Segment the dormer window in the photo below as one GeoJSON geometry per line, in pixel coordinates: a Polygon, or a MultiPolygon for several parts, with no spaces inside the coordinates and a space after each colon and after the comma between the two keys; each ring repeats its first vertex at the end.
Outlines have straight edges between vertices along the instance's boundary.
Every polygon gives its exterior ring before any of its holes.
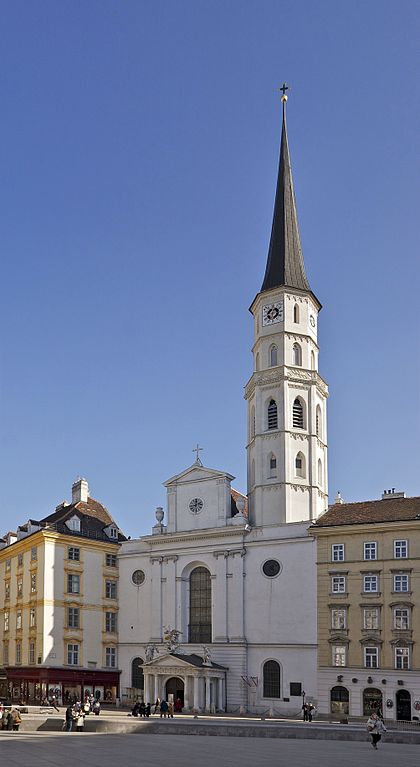
{"type": "Polygon", "coordinates": [[[74,532],[80,532],[81,527],[80,518],[76,516],[74,516],[68,520],[67,519],[66,524],[69,529],[74,532]]]}
{"type": "Polygon", "coordinates": [[[116,527],[110,527],[108,533],[110,538],[117,539],[118,535],[118,531],[116,527]]]}

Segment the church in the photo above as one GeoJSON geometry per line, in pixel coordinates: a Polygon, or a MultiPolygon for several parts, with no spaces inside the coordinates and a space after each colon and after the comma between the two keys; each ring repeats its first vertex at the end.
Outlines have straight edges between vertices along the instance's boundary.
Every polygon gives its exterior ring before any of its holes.
{"type": "Polygon", "coordinates": [[[282,89],[282,126],[279,166],[270,243],[263,283],[250,307],[254,319],[253,370],[244,390],[247,404],[247,496],[232,488],[233,476],[226,471],[204,466],[198,454],[194,463],[166,481],[167,509],[157,508],[150,535],[122,542],[119,555],[119,666],[122,670],[120,692],[123,704],[140,696],[152,703],[157,697],[179,699],[185,710],[200,712],[220,711],[288,715],[299,713],[304,699],[317,703],[316,543],[307,528],[328,508],[326,402],[329,388],[318,372],[317,324],[321,305],[308,283],[301,246],[291,168],[286,121],[286,88],[282,89]]]}

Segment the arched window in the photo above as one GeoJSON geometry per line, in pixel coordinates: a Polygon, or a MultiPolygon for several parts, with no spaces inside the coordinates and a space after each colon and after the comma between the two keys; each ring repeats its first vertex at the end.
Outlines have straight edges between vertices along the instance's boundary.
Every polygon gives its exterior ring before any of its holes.
{"type": "Polygon", "coordinates": [[[321,488],[323,485],[323,471],[322,462],[320,458],[318,461],[318,484],[321,488]]]}
{"type": "Polygon", "coordinates": [[[316,410],[316,435],[321,438],[322,436],[322,418],[321,409],[319,405],[317,405],[316,410]]]}
{"type": "Polygon", "coordinates": [[[299,307],[296,303],[294,306],[294,323],[299,323],[299,307]]]}
{"type": "Polygon", "coordinates": [[[306,476],[306,466],[305,457],[303,453],[302,452],[298,452],[295,458],[295,472],[297,476],[304,477],[306,476]]]}
{"type": "Polygon", "coordinates": [[[277,346],[274,344],[270,347],[269,352],[269,366],[277,366],[277,355],[278,351],[277,346]]]}
{"type": "Polygon", "coordinates": [[[131,666],[131,687],[136,689],[143,690],[144,688],[144,677],[142,665],[143,665],[143,658],[137,657],[133,659],[131,666]]]}
{"type": "Polygon", "coordinates": [[[314,370],[315,370],[315,355],[313,351],[311,351],[311,369],[314,370]]]}
{"type": "Polygon", "coordinates": [[[258,352],[256,355],[255,361],[256,367],[256,368],[257,373],[260,369],[260,356],[258,352]]]}
{"type": "Polygon", "coordinates": [[[293,428],[299,428],[304,429],[304,409],[303,404],[300,398],[295,398],[293,405],[293,428]]]}
{"type": "Polygon", "coordinates": [[[271,399],[268,408],[268,429],[278,429],[278,419],[277,406],[275,400],[271,399]]]}
{"type": "Polygon", "coordinates": [[[189,643],[210,643],[212,639],[211,606],[211,580],[209,571],[205,567],[199,566],[194,569],[190,575],[190,608],[189,643]]]}
{"type": "Polygon", "coordinates": [[[255,407],[253,406],[251,407],[250,422],[250,435],[251,439],[253,439],[255,435],[255,407]]]}
{"type": "Polygon", "coordinates": [[[280,666],[275,660],[269,660],[264,663],[263,670],[263,698],[280,698],[280,666]]]}
{"type": "Polygon", "coordinates": [[[293,365],[297,366],[301,366],[302,364],[302,351],[300,346],[298,343],[294,343],[293,348],[293,365]]]}
{"type": "Polygon", "coordinates": [[[277,461],[276,457],[272,452],[269,457],[268,465],[269,473],[269,477],[275,477],[277,474],[277,461]]]}

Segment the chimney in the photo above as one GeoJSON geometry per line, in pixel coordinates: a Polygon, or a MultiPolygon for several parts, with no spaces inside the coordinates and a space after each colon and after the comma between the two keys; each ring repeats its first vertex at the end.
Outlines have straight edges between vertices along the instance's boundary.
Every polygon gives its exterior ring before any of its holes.
{"type": "Polygon", "coordinates": [[[388,499],[405,498],[405,492],[403,491],[397,491],[393,488],[388,490],[389,491],[385,490],[384,491],[382,495],[382,500],[388,499]]]}
{"type": "Polygon", "coordinates": [[[337,491],[337,494],[334,500],[334,503],[337,504],[344,504],[344,501],[342,497],[341,496],[340,491],[337,491]]]}
{"type": "Polygon", "coordinates": [[[72,503],[75,504],[79,502],[87,502],[89,495],[89,490],[88,481],[83,478],[79,478],[72,484],[72,503]]]}

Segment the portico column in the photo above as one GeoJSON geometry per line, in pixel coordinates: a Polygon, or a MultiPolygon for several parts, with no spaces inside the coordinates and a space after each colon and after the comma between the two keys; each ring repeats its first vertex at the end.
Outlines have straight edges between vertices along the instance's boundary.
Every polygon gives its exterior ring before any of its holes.
{"type": "Polygon", "coordinates": [[[186,675],[184,678],[184,708],[188,710],[189,710],[190,706],[189,701],[189,688],[188,683],[190,678],[186,675]]]}
{"type": "Polygon", "coordinates": [[[205,677],[205,708],[206,712],[210,712],[210,685],[211,681],[209,677],[205,677]]]}
{"type": "Polygon", "coordinates": [[[199,678],[198,676],[194,676],[194,680],[193,701],[193,707],[198,710],[200,709],[199,690],[199,678]]]}
{"type": "Polygon", "coordinates": [[[154,704],[159,696],[159,678],[158,674],[154,674],[154,698],[153,702],[154,704]]]}
{"type": "Polygon", "coordinates": [[[218,681],[218,704],[217,706],[219,711],[224,710],[224,706],[223,685],[223,678],[219,678],[218,681]]]}
{"type": "Polygon", "coordinates": [[[149,674],[144,674],[144,701],[145,703],[150,702],[150,698],[149,687],[150,689],[149,681],[150,679],[149,674]]]}

